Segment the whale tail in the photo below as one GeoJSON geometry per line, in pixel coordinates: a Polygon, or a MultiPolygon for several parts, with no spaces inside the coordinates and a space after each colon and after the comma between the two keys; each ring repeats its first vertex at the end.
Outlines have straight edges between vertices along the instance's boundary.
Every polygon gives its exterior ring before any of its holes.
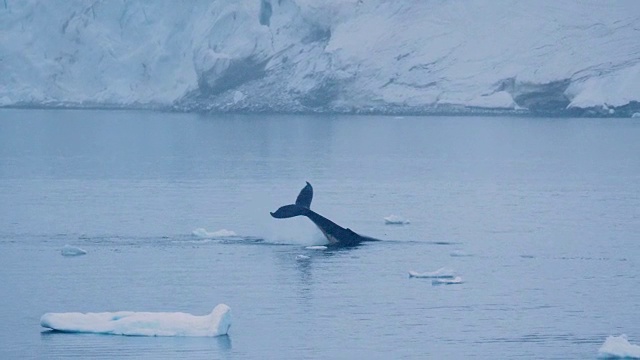
{"type": "Polygon", "coordinates": [[[307,208],[295,204],[286,205],[281,207],[274,212],[270,212],[271,216],[278,219],[289,218],[293,217],[298,216],[306,215],[308,210],[307,208]]]}
{"type": "Polygon", "coordinates": [[[313,189],[310,183],[306,181],[306,186],[301,190],[296,199],[295,204],[286,205],[281,207],[274,212],[270,213],[272,217],[281,219],[284,218],[289,218],[303,215],[307,215],[307,209],[309,211],[313,196],[313,189]]]}
{"type": "Polygon", "coordinates": [[[313,195],[313,189],[310,183],[306,181],[306,186],[301,190],[296,199],[296,200],[295,204],[306,208],[309,209],[312,201],[313,195]]]}
{"type": "Polygon", "coordinates": [[[315,224],[327,239],[331,246],[339,246],[344,247],[355,246],[364,241],[374,241],[378,240],[366,236],[362,236],[347,228],[343,228],[330,220],[310,209],[313,196],[313,189],[310,183],[307,182],[305,187],[301,190],[296,200],[295,204],[286,205],[281,207],[274,212],[270,213],[272,217],[279,219],[289,218],[299,216],[305,216],[315,224]]]}

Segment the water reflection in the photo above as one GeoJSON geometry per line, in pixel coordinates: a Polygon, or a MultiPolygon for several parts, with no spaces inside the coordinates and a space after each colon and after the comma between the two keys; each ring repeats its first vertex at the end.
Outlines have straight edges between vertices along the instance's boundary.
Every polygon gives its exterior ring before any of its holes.
{"type": "Polygon", "coordinates": [[[216,339],[217,343],[220,350],[226,351],[230,351],[232,348],[232,344],[231,337],[228,335],[217,336],[216,339]]]}
{"type": "Polygon", "coordinates": [[[71,333],[52,330],[42,330],[39,337],[51,358],[55,358],[57,353],[67,356],[76,352],[76,357],[83,358],[89,357],[98,358],[122,357],[121,349],[129,347],[144,349],[147,355],[153,358],[169,359],[179,357],[183,353],[189,353],[198,358],[214,358],[225,353],[231,353],[233,347],[231,337],[227,335],[213,337],[151,337],[71,333]],[[89,356],[92,352],[95,356],[89,356]]]}
{"type": "Polygon", "coordinates": [[[310,311],[311,307],[310,304],[313,297],[313,289],[314,281],[312,272],[313,268],[312,266],[315,256],[308,256],[308,258],[302,259],[296,258],[296,265],[295,267],[298,273],[296,285],[297,299],[298,303],[304,306],[305,311],[310,311]]]}

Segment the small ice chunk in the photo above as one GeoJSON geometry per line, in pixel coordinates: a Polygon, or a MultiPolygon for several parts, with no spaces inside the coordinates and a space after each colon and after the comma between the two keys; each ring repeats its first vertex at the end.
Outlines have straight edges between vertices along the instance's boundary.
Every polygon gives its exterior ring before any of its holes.
{"type": "Polygon", "coordinates": [[[461,250],[456,250],[450,253],[451,258],[452,257],[470,257],[474,255],[465,252],[461,250]]]}
{"type": "Polygon", "coordinates": [[[313,250],[326,250],[327,248],[327,246],[323,246],[322,245],[318,246],[307,246],[306,249],[313,250]]]}
{"type": "Polygon", "coordinates": [[[452,270],[445,268],[441,268],[435,271],[421,273],[414,271],[409,271],[409,277],[411,278],[415,277],[416,278],[442,278],[447,279],[447,278],[451,279],[455,278],[455,274],[452,270]]]}
{"type": "Polygon", "coordinates": [[[626,335],[622,334],[621,336],[608,336],[604,343],[598,351],[598,358],[607,359],[617,358],[618,359],[640,359],[640,346],[633,344],[629,342],[626,335]]]}
{"type": "Polygon", "coordinates": [[[384,220],[386,225],[401,225],[408,224],[411,222],[410,221],[396,215],[391,215],[384,218],[384,220]]]}
{"type": "Polygon", "coordinates": [[[88,252],[78,247],[73,246],[66,244],[61,250],[61,255],[66,256],[79,256],[84,255],[88,252]]]}
{"type": "Polygon", "coordinates": [[[310,257],[308,256],[299,254],[299,255],[296,256],[296,260],[299,261],[304,261],[310,259],[310,257]]]}
{"type": "Polygon", "coordinates": [[[445,285],[462,284],[463,282],[461,277],[457,276],[453,278],[441,278],[433,279],[432,281],[432,285],[445,285]]]}
{"type": "Polygon", "coordinates": [[[117,335],[142,336],[215,336],[227,334],[231,323],[231,315],[230,308],[224,304],[218,304],[209,315],[200,316],[179,312],[134,312],[128,311],[93,313],[47,313],[42,316],[40,322],[41,326],[50,329],[63,332],[80,333],[91,333],[117,335]]]}
{"type": "Polygon", "coordinates": [[[634,118],[640,118],[640,112],[637,112],[633,113],[631,117],[634,118]]]}
{"type": "Polygon", "coordinates": [[[238,235],[234,232],[229,230],[223,229],[217,231],[211,232],[210,232],[203,228],[199,228],[192,231],[192,234],[197,237],[202,238],[219,238],[234,237],[238,235]]]}

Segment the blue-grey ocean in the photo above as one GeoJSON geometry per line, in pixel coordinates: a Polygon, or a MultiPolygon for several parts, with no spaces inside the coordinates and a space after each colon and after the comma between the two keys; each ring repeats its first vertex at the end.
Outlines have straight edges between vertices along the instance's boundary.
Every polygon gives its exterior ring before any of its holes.
{"type": "Polygon", "coordinates": [[[490,117],[425,117],[298,115],[206,115],[135,111],[0,110],[0,359],[482,359],[593,359],[608,335],[627,334],[632,343],[640,344],[640,122],[636,119],[597,119],[490,117]],[[228,337],[146,337],[56,333],[40,327],[40,317],[46,312],[162,311],[207,314],[220,302],[232,308],[232,324],[228,337]],[[268,213],[293,201],[307,180],[314,186],[313,210],[361,234],[385,240],[346,249],[307,249],[323,242],[322,234],[306,218],[272,219],[268,213]],[[425,272],[449,268],[462,278],[462,284],[434,286],[431,279],[409,278],[408,271],[425,272]],[[81,248],[88,254],[71,257],[60,254],[65,244],[81,248]],[[404,225],[386,225],[384,218],[394,214],[411,222],[404,225]],[[236,236],[206,236],[224,229],[236,236]]]}

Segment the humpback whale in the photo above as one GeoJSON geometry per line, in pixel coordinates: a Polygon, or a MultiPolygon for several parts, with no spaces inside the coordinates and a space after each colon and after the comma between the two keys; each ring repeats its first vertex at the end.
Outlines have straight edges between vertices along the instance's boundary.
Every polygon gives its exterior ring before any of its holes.
{"type": "Polygon", "coordinates": [[[308,218],[316,225],[329,241],[329,245],[333,247],[344,247],[355,246],[366,241],[380,241],[377,239],[360,235],[348,228],[344,228],[310,209],[313,196],[313,188],[309,182],[306,182],[306,186],[301,190],[294,204],[286,205],[281,207],[274,212],[270,212],[271,216],[278,219],[289,218],[299,216],[304,216],[308,218]]]}

